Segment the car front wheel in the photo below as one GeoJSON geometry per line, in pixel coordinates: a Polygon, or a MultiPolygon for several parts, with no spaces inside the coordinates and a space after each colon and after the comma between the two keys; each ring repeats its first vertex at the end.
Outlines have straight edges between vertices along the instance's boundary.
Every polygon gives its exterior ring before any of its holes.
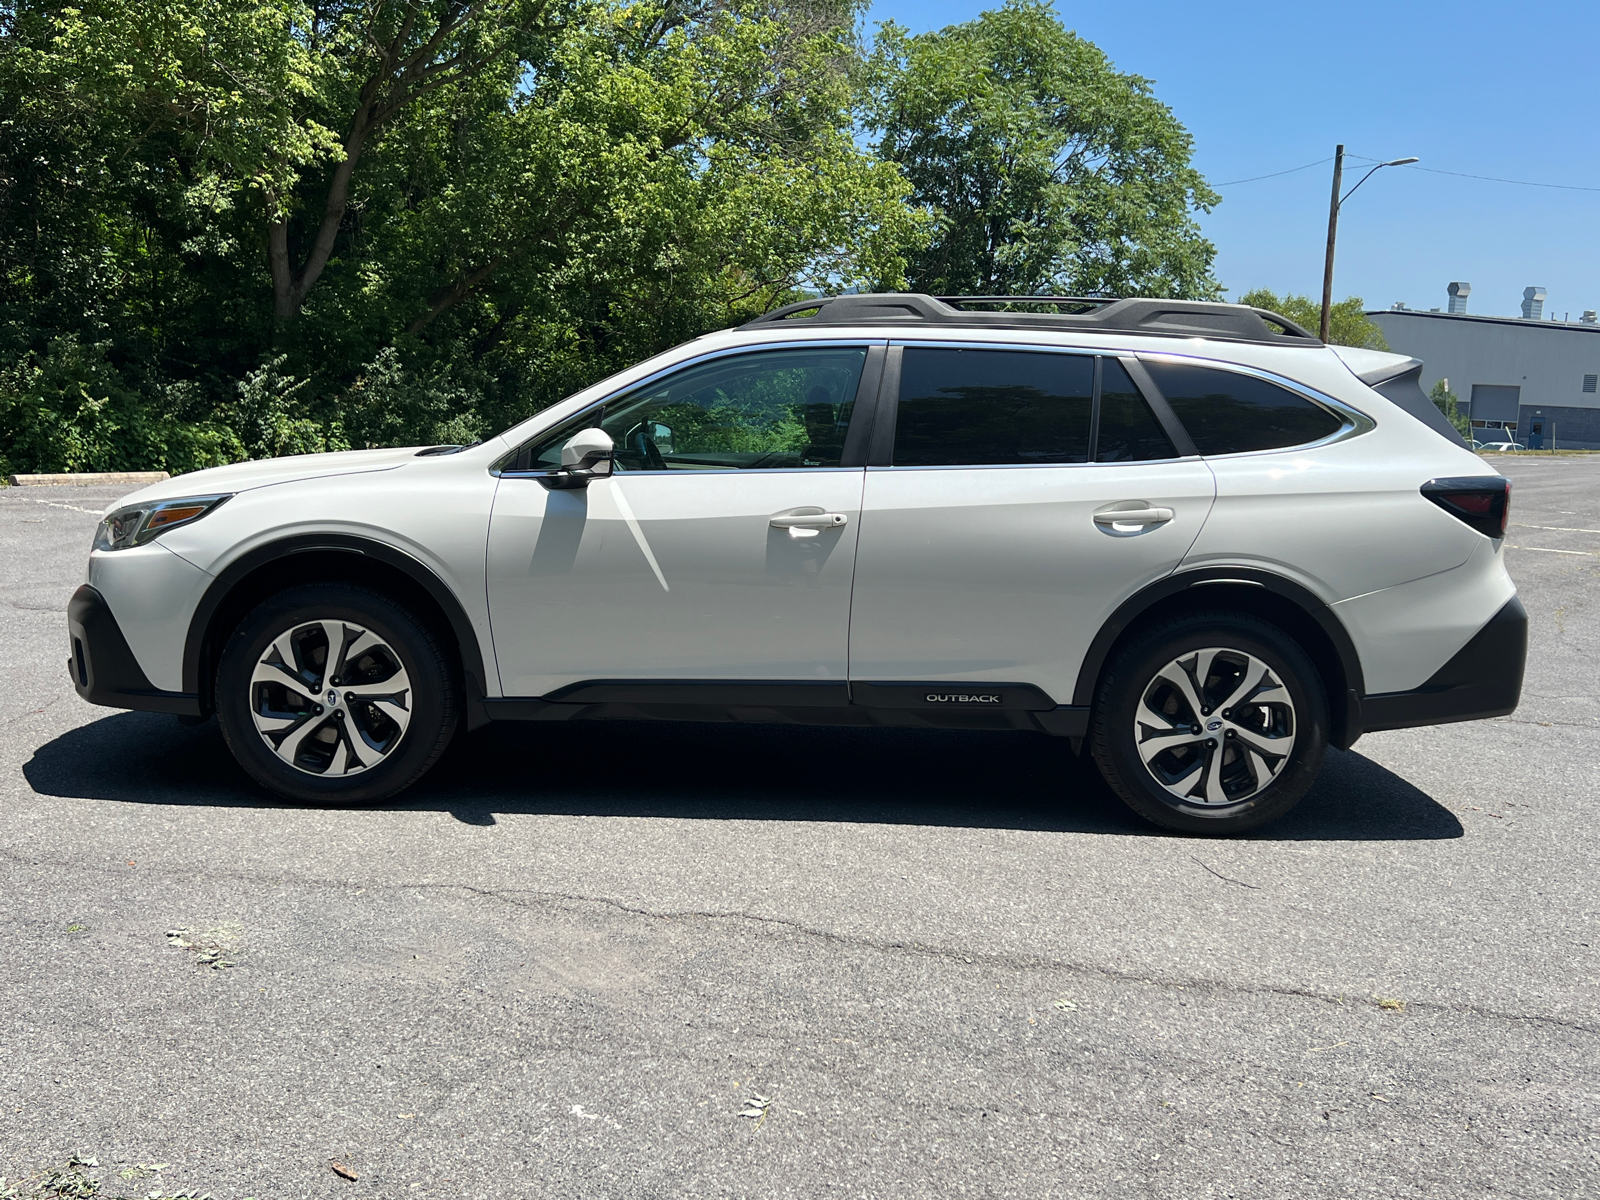
{"type": "Polygon", "coordinates": [[[1313,784],[1325,752],[1328,718],[1322,682],[1305,652],[1276,626],[1251,616],[1217,612],[1170,620],[1143,633],[1118,654],[1100,684],[1091,732],[1092,753],[1107,782],[1130,807],[1159,826],[1191,833],[1233,834],[1265,824],[1287,813],[1313,784]]]}
{"type": "Polygon", "coordinates": [[[441,755],[457,725],[457,690],[447,654],[435,635],[409,611],[377,592],[354,586],[327,584],[293,588],[268,599],[246,616],[228,640],[220,658],[215,695],[219,722],[231,751],[248,773],[264,786],[288,798],[311,803],[363,803],[394,795],[418,779],[441,755]]]}

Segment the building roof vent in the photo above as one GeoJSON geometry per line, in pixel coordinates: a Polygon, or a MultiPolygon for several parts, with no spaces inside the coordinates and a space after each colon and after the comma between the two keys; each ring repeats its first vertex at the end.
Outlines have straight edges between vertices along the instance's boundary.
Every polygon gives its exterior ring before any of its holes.
{"type": "Polygon", "coordinates": [[[1397,301],[1392,304],[1392,310],[1397,311],[1407,311],[1407,306],[1405,301],[1397,301]]]}
{"type": "Polygon", "coordinates": [[[1471,284],[1467,282],[1450,282],[1447,288],[1449,299],[1447,311],[1452,314],[1465,314],[1467,310],[1468,298],[1471,292],[1471,284]]]}
{"type": "Polygon", "coordinates": [[[1524,289],[1523,298],[1521,309],[1523,319],[1532,320],[1543,320],[1543,306],[1547,293],[1545,287],[1529,286],[1524,289]]]}
{"type": "Polygon", "coordinates": [[[1599,323],[1596,310],[1584,310],[1580,318],[1580,322],[1593,325],[1599,323]]]}

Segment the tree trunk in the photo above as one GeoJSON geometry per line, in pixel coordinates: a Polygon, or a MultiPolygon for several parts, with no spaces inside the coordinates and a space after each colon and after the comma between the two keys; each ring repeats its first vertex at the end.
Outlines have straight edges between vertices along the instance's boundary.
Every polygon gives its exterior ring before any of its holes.
{"type": "MultiPolygon", "coordinates": [[[[344,158],[333,167],[318,229],[303,264],[296,270],[290,255],[287,211],[277,197],[269,207],[268,246],[274,293],[274,318],[280,332],[299,316],[307,297],[330,260],[348,203],[354,169],[368,141],[383,124],[419,97],[449,83],[473,76],[489,61],[474,57],[466,50],[441,59],[449,38],[482,16],[487,0],[455,0],[439,19],[437,26],[407,53],[421,8],[414,0],[405,0],[406,14],[392,38],[378,49],[375,68],[362,85],[343,146],[344,158]]],[[[376,0],[370,10],[374,19],[384,0],[376,0]]]]}
{"type": "Polygon", "coordinates": [[[269,251],[274,292],[274,320],[281,328],[298,317],[308,294],[329,262],[348,205],[353,171],[373,127],[369,117],[372,107],[363,90],[363,100],[344,143],[345,157],[334,168],[324,203],[322,220],[304,264],[298,271],[293,269],[289,254],[287,214],[269,223],[269,251]]]}

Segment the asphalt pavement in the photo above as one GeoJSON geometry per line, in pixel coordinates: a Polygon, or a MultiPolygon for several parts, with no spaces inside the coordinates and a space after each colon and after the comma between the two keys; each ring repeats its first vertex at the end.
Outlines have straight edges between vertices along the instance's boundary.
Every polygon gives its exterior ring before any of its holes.
{"type": "Polygon", "coordinates": [[[75,697],[66,675],[65,609],[110,489],[0,489],[0,895],[0,1193],[78,1157],[106,1196],[210,1192],[220,1199],[412,1197],[1561,1197],[1600,1196],[1600,782],[1600,458],[1496,459],[1516,483],[1507,558],[1533,622],[1523,706],[1508,719],[1371,735],[1329,758],[1318,786],[1282,823],[1232,842],[1167,835],[1141,824],[1061,742],[1040,736],[616,723],[488,730],[459,740],[423,784],[394,803],[361,812],[289,807],[253,787],[229,758],[215,727],[91,707],[75,697]]]}

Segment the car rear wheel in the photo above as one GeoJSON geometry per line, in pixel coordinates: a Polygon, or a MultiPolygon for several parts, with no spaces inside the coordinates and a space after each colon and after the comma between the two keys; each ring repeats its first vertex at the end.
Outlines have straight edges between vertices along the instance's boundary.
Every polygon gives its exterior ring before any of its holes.
{"type": "Polygon", "coordinates": [[[1108,783],[1129,806],[1159,826],[1191,833],[1234,834],[1280,818],[1300,800],[1316,778],[1326,748],[1327,706],[1322,683],[1306,653],[1277,627],[1255,617],[1217,612],[1171,620],[1146,631],[1119,653],[1101,681],[1091,731],[1092,754],[1108,783]]]}
{"type": "Polygon", "coordinates": [[[219,722],[231,751],[248,773],[264,786],[288,798],[311,803],[363,803],[394,795],[417,780],[441,755],[457,725],[458,693],[446,651],[432,631],[409,611],[378,593],[354,586],[326,584],[293,588],[268,599],[245,617],[226,644],[219,663],[215,693],[219,722]]]}

